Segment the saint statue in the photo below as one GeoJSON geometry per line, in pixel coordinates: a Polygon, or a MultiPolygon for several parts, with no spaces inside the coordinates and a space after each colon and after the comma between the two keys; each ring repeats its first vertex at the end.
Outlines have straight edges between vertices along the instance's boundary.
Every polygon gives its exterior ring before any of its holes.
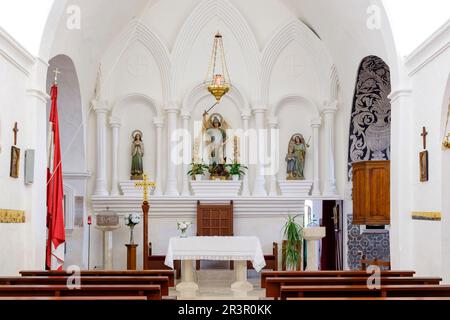
{"type": "Polygon", "coordinates": [[[224,165],[226,161],[226,144],[227,142],[226,125],[223,118],[220,114],[215,114],[211,115],[208,120],[206,111],[203,115],[203,128],[205,133],[206,139],[206,148],[209,159],[209,165],[224,165]]]}
{"type": "Polygon", "coordinates": [[[305,141],[303,135],[299,134],[294,134],[289,142],[288,153],[286,157],[287,167],[287,180],[305,180],[304,171],[305,163],[306,151],[309,146],[305,141]]]}
{"type": "Polygon", "coordinates": [[[133,139],[131,153],[132,157],[131,174],[131,180],[143,180],[143,163],[144,149],[144,145],[142,139],[143,133],[139,130],[135,130],[132,134],[133,139]]]}

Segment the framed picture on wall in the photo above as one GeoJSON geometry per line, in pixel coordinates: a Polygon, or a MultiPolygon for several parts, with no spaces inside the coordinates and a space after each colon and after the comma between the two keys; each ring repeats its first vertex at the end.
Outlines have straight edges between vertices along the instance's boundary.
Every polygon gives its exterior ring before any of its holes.
{"type": "Polygon", "coordinates": [[[11,150],[10,170],[10,177],[15,178],[19,178],[19,173],[20,169],[19,164],[20,166],[20,149],[12,145],[11,150]]]}
{"type": "Polygon", "coordinates": [[[420,163],[420,180],[421,182],[425,182],[429,181],[429,168],[428,151],[424,151],[419,154],[420,163]]]}

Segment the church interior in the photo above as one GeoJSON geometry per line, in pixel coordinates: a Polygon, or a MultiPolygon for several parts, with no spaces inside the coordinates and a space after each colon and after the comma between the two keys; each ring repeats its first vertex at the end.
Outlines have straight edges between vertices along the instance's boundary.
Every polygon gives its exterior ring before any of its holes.
{"type": "Polygon", "coordinates": [[[0,299],[101,299],[296,300],[307,298],[437,298],[450,300],[450,183],[450,2],[446,0],[85,0],[11,0],[0,3],[0,299]],[[72,275],[76,275],[75,288],[65,284],[72,275]],[[374,289],[369,278],[375,275],[380,282],[374,289]]]}

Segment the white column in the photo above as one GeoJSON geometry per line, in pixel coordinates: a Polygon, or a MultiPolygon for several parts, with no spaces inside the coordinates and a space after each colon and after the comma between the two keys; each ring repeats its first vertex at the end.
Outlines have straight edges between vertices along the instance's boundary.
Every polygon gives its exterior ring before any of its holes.
{"type": "MultiPolygon", "coordinates": [[[[243,161],[243,165],[249,167],[249,134],[248,136],[249,125],[250,113],[243,113],[241,117],[242,117],[244,135],[242,143],[243,147],[241,151],[241,156],[243,161]]],[[[249,180],[248,169],[247,171],[243,178],[242,185],[242,190],[241,195],[244,196],[248,196],[250,195],[249,184],[249,180]]]]}
{"type": "MultiPolygon", "coordinates": [[[[279,160],[277,150],[275,149],[279,148],[279,141],[272,141],[270,142],[271,154],[271,161],[276,163],[272,163],[274,169],[279,167],[278,164],[279,160]]],[[[278,194],[278,188],[277,190],[278,185],[277,176],[278,170],[276,170],[271,174],[270,179],[270,188],[269,195],[272,196],[277,196],[278,194]]],[[[278,129],[278,120],[277,118],[273,118],[269,120],[270,132],[270,137],[279,137],[279,135],[274,133],[276,133],[278,129]]]]}
{"type": "Polygon", "coordinates": [[[119,150],[119,142],[120,130],[121,124],[119,119],[111,117],[110,120],[110,126],[112,130],[112,177],[111,196],[119,196],[119,170],[118,166],[119,150]]]}
{"type": "MultiPolygon", "coordinates": [[[[30,144],[26,146],[35,150],[35,160],[36,168],[34,176],[34,184],[27,187],[30,191],[28,201],[23,204],[27,210],[27,222],[26,227],[28,231],[24,240],[27,244],[29,251],[25,267],[41,269],[45,265],[46,231],[46,201],[45,201],[47,177],[45,168],[47,167],[47,132],[46,128],[49,120],[46,114],[46,108],[49,97],[46,91],[46,81],[47,77],[48,63],[37,57],[34,63],[31,74],[30,85],[27,91],[27,113],[33,121],[29,123],[32,134],[30,137],[30,144]]],[[[7,154],[6,149],[2,153],[7,154]]],[[[21,142],[19,133],[19,144],[21,142]]],[[[19,131],[21,124],[19,123],[19,131]]],[[[4,126],[8,124],[3,123],[4,126]]],[[[27,250],[24,254],[28,253],[27,250]]]]}
{"type": "Polygon", "coordinates": [[[103,232],[103,266],[104,270],[113,270],[113,231],[111,230],[106,230],[104,231],[103,232]]]}
{"type": "Polygon", "coordinates": [[[265,127],[264,122],[265,118],[266,108],[258,107],[253,110],[255,115],[255,120],[258,138],[257,145],[257,169],[255,175],[255,179],[253,189],[253,196],[267,196],[267,193],[265,185],[264,162],[266,151],[267,142],[265,139],[266,135],[264,131],[265,127]]]}
{"type": "Polygon", "coordinates": [[[413,188],[418,178],[413,168],[417,155],[413,143],[404,143],[410,140],[416,133],[419,138],[419,132],[414,132],[415,129],[412,108],[413,103],[412,98],[412,91],[408,89],[394,90],[389,97],[391,101],[391,181],[391,211],[390,247],[392,266],[393,269],[408,268],[414,267],[413,251],[413,223],[411,219],[412,205],[414,202],[413,195],[413,188]]]}
{"type": "Polygon", "coordinates": [[[162,156],[162,131],[164,124],[164,120],[160,118],[155,118],[154,120],[154,124],[156,128],[156,165],[155,180],[156,186],[155,193],[153,193],[157,196],[161,196],[163,194],[162,190],[162,163],[163,165],[162,156]]]}
{"type": "Polygon", "coordinates": [[[188,173],[189,169],[189,165],[192,161],[192,150],[191,135],[189,129],[189,122],[191,118],[190,114],[184,112],[182,115],[183,124],[183,128],[186,134],[186,138],[183,142],[183,179],[183,183],[182,196],[189,196],[190,194],[189,180],[188,173]]]}
{"type": "Polygon", "coordinates": [[[179,109],[175,107],[170,107],[166,109],[168,122],[168,128],[167,132],[168,136],[168,148],[167,171],[166,190],[165,194],[168,196],[179,196],[177,181],[177,168],[176,159],[172,159],[172,153],[175,154],[174,149],[176,146],[177,141],[172,141],[172,136],[175,132],[177,128],[177,118],[179,109]]]}
{"type": "Polygon", "coordinates": [[[97,142],[96,149],[97,153],[96,172],[96,183],[95,188],[94,195],[99,196],[107,196],[108,194],[107,186],[106,157],[106,124],[108,108],[106,101],[92,101],[97,118],[97,142]]]}
{"type": "Polygon", "coordinates": [[[325,182],[324,192],[324,196],[333,196],[337,195],[336,181],[335,172],[335,161],[334,138],[334,128],[335,114],[337,111],[337,102],[335,102],[326,106],[323,112],[324,116],[325,128],[325,132],[326,156],[326,160],[327,176],[325,182]]]}
{"type": "Polygon", "coordinates": [[[320,133],[321,119],[319,118],[313,120],[311,124],[313,133],[313,142],[312,140],[314,156],[313,157],[314,162],[313,163],[314,172],[313,175],[313,187],[312,196],[321,196],[320,179],[320,133]]]}

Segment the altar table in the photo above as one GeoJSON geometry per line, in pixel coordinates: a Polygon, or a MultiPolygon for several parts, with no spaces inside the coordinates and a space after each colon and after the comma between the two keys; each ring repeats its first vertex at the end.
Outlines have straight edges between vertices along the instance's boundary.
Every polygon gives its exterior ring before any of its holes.
{"type": "Polygon", "coordinates": [[[259,273],[266,265],[260,241],[257,237],[197,237],[183,238],[175,237],[170,239],[165,262],[165,265],[173,269],[174,265],[174,260],[182,260],[182,282],[176,286],[177,291],[198,291],[198,285],[194,282],[193,267],[193,262],[197,260],[228,261],[235,261],[236,282],[231,285],[232,290],[249,291],[253,290],[253,286],[247,281],[247,261],[251,261],[255,270],[259,273]]]}

